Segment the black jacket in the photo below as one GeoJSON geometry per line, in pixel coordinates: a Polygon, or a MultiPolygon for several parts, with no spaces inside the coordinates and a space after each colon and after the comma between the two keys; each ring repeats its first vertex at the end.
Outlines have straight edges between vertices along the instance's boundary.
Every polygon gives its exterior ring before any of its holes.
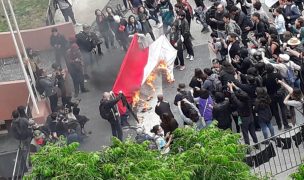
{"type": "Polygon", "coordinates": [[[160,125],[164,131],[165,136],[169,131],[171,133],[176,129],[178,128],[178,124],[176,120],[173,118],[172,118],[168,124],[167,124],[163,122],[160,124],[160,125]]]}
{"type": "Polygon", "coordinates": [[[58,36],[51,35],[50,40],[50,42],[51,46],[55,48],[55,49],[59,49],[55,47],[55,45],[59,45],[62,47],[58,48],[64,50],[65,50],[67,46],[67,42],[64,36],[60,34],[56,35],[58,36]]]}
{"type": "Polygon", "coordinates": [[[246,17],[246,14],[244,12],[240,11],[239,13],[235,15],[234,19],[237,24],[238,24],[242,31],[242,33],[248,33],[250,32],[245,29],[247,27],[248,27],[252,28],[253,26],[252,22],[251,21],[247,15],[246,17]]]}
{"type": "Polygon", "coordinates": [[[228,53],[229,53],[230,58],[235,58],[236,55],[239,55],[240,46],[240,42],[239,41],[235,41],[231,46],[231,47],[228,53]]]}
{"type": "Polygon", "coordinates": [[[277,93],[277,91],[281,88],[280,84],[277,83],[276,79],[282,80],[282,76],[278,73],[269,73],[271,74],[267,74],[263,76],[263,85],[266,86],[267,92],[269,95],[273,95],[277,93]]]}
{"type": "Polygon", "coordinates": [[[254,34],[257,39],[263,37],[265,37],[265,31],[266,31],[264,22],[260,21],[258,22],[260,23],[254,23],[253,28],[254,34]]]}
{"type": "Polygon", "coordinates": [[[215,28],[222,31],[226,30],[225,29],[225,24],[223,20],[224,14],[226,14],[227,11],[225,9],[223,13],[221,13],[215,12],[215,18],[217,21],[215,22],[217,27],[215,28]]]}
{"type": "Polygon", "coordinates": [[[99,108],[99,110],[101,117],[103,117],[107,119],[105,120],[111,121],[115,121],[118,115],[118,111],[116,107],[115,109],[115,106],[118,102],[120,100],[120,96],[115,99],[111,100],[101,100],[99,108]]]}
{"type": "Polygon", "coordinates": [[[226,100],[222,102],[214,105],[212,111],[213,119],[218,121],[218,127],[221,129],[226,129],[227,127],[231,127],[231,117],[232,109],[229,100],[226,100]]]}
{"type": "MultiPolygon", "coordinates": [[[[236,97],[235,93],[231,93],[231,97],[232,101],[236,106],[237,104],[237,111],[239,116],[242,117],[247,117],[251,116],[252,112],[252,104],[250,103],[250,99],[249,97],[247,101],[241,101],[236,97]]],[[[240,91],[242,90],[238,90],[236,91],[240,91]]],[[[240,92],[235,92],[238,93],[240,92]]]]}
{"type": "Polygon", "coordinates": [[[170,108],[170,104],[168,102],[164,101],[160,102],[158,102],[155,108],[155,113],[161,118],[163,117],[161,116],[165,113],[166,113],[173,118],[174,118],[174,116],[170,108]]]}
{"type": "Polygon", "coordinates": [[[190,38],[190,29],[189,24],[186,19],[182,19],[184,20],[177,20],[174,22],[174,26],[175,25],[179,28],[177,28],[180,32],[180,33],[185,39],[190,38]]]}
{"type": "Polygon", "coordinates": [[[92,50],[96,45],[94,42],[94,41],[93,37],[86,33],[82,31],[80,33],[76,35],[76,42],[79,47],[80,50],[86,52],[91,52],[92,50]]]}

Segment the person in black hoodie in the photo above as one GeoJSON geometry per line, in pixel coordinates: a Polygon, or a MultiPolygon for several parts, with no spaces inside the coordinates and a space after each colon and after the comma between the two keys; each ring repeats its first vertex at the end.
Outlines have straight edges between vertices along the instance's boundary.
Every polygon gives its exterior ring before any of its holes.
{"type": "Polygon", "coordinates": [[[233,65],[226,61],[224,61],[221,66],[220,71],[219,78],[222,83],[224,91],[226,88],[227,90],[227,84],[229,81],[234,82],[236,81],[235,76],[236,73],[234,68],[233,65]]]}
{"type": "Polygon", "coordinates": [[[223,130],[230,129],[232,130],[232,124],[231,126],[232,121],[231,117],[232,111],[230,103],[228,99],[225,99],[225,95],[221,92],[216,92],[214,98],[215,99],[215,103],[212,110],[213,119],[218,121],[218,128],[223,129],[223,130]]]}
{"type": "Polygon", "coordinates": [[[183,46],[182,44],[180,32],[177,30],[177,26],[173,25],[170,30],[169,37],[170,44],[177,50],[177,56],[174,63],[175,68],[177,68],[179,67],[181,71],[185,69],[184,60],[183,50],[183,46]]]}
{"type": "Polygon", "coordinates": [[[272,112],[275,117],[278,128],[280,131],[282,128],[282,123],[283,121],[284,129],[289,129],[292,127],[288,125],[288,123],[286,115],[286,107],[284,104],[284,98],[285,94],[280,90],[281,86],[278,84],[277,80],[282,80],[282,76],[278,73],[274,73],[274,67],[270,64],[266,64],[266,73],[263,77],[263,82],[264,86],[266,86],[267,91],[271,99],[271,103],[270,105],[272,112]],[[279,106],[281,111],[281,115],[280,117],[280,112],[278,108],[278,104],[279,106]],[[282,116],[282,121],[281,119],[282,116]]]}
{"type": "Polygon", "coordinates": [[[109,92],[105,92],[100,102],[99,110],[101,117],[107,120],[111,124],[112,134],[112,135],[116,137],[122,141],[123,139],[123,134],[121,126],[119,114],[117,108],[115,108],[115,105],[119,102],[117,101],[121,100],[122,94],[120,93],[115,99],[111,100],[111,95],[109,92]]]}
{"type": "Polygon", "coordinates": [[[228,86],[231,93],[231,98],[234,104],[235,103],[237,106],[237,110],[239,118],[241,122],[241,128],[245,143],[246,144],[250,145],[250,142],[248,132],[249,132],[252,138],[254,143],[257,143],[258,141],[255,131],[254,122],[252,114],[252,105],[250,101],[250,98],[247,93],[238,88],[234,83],[228,83],[228,86]]]}
{"type": "Polygon", "coordinates": [[[172,134],[174,130],[178,128],[178,124],[176,120],[175,121],[174,117],[171,116],[166,113],[164,113],[161,118],[162,121],[160,125],[164,131],[164,134],[167,134],[169,131],[171,135],[172,134]]]}
{"type": "Polygon", "coordinates": [[[194,59],[194,55],[193,46],[191,40],[190,27],[188,21],[185,19],[186,15],[184,11],[179,11],[178,14],[178,18],[174,23],[177,27],[177,29],[180,33],[181,37],[182,35],[183,40],[182,40],[186,48],[188,55],[186,58],[188,59],[188,57],[190,61],[193,61],[194,59]]]}
{"type": "Polygon", "coordinates": [[[266,36],[265,32],[266,32],[265,24],[260,18],[260,14],[256,12],[252,14],[253,25],[254,26],[250,29],[254,31],[254,35],[256,39],[258,39],[262,37],[265,37],[266,36]]]}
{"type": "Polygon", "coordinates": [[[198,93],[201,88],[202,88],[202,84],[204,77],[202,70],[200,68],[196,68],[194,72],[194,75],[191,80],[189,84],[189,88],[190,86],[193,90],[193,96],[195,97],[199,97],[199,94],[198,93]]]}
{"type": "Polygon", "coordinates": [[[251,61],[249,56],[248,49],[244,47],[242,47],[239,52],[240,54],[240,56],[236,55],[234,59],[232,59],[232,63],[234,67],[236,67],[237,70],[243,74],[246,74],[248,69],[253,66],[252,61],[251,61]]]}

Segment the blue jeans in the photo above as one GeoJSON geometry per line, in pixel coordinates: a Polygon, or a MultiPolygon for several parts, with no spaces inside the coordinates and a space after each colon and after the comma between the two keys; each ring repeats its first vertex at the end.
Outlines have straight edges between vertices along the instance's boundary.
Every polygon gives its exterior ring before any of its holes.
{"type": "Polygon", "coordinates": [[[269,129],[271,136],[274,136],[274,129],[270,121],[268,122],[266,122],[259,120],[259,124],[262,130],[262,132],[265,140],[266,139],[269,137],[268,134],[267,128],[269,129]]]}

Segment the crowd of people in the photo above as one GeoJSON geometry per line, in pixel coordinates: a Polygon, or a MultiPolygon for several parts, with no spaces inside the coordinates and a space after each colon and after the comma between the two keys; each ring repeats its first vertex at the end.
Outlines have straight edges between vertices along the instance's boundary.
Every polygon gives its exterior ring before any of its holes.
{"type": "MultiPolygon", "coordinates": [[[[304,18],[301,13],[303,9],[302,3],[291,0],[279,0],[267,14],[260,1],[239,0],[235,2],[231,0],[215,1],[211,7],[207,8],[202,0],[195,0],[196,7],[194,9],[187,0],[177,0],[173,7],[171,0],[131,0],[125,3],[126,8],[130,5],[134,13],[127,18],[123,17],[110,7],[106,7],[105,11],[95,10],[97,29],[95,30],[85,23],[82,31],[68,40],[53,27],[50,42],[55,51],[56,62],[52,67],[54,71],[51,76],[34,63],[37,90],[50,100],[52,113],[48,119],[56,120],[58,116],[76,116],[71,107],[72,92],[68,80],[70,75],[74,86],[74,96],[78,97],[79,92],[88,92],[83,83],[90,79],[89,66],[99,62],[93,54],[103,55],[101,46],[104,42],[106,49],[120,48],[126,52],[132,36],[136,34],[142,37],[156,39],[153,28],[161,28],[173,47],[177,50],[177,57],[175,61],[175,67],[182,71],[185,69],[185,59],[194,60],[191,30],[191,23],[195,16],[202,25],[202,32],[207,34],[211,31],[208,45],[212,67],[203,69],[197,67],[189,85],[190,91],[183,82],[178,85],[178,91],[174,101],[179,113],[178,117],[171,112],[170,103],[165,101],[163,95],[159,95],[155,111],[161,120],[160,125],[156,125],[151,131],[155,134],[157,145],[159,149],[167,148],[174,137],[170,135],[179,125],[175,118],[180,118],[184,125],[194,126],[198,129],[202,129],[216,120],[220,129],[232,129],[234,122],[237,133],[242,132],[245,143],[250,145],[249,133],[255,143],[259,142],[255,132],[262,130],[265,139],[275,135],[272,120],[274,115],[278,130],[287,130],[297,125],[296,112],[303,114],[303,93],[304,89],[303,78],[304,73],[303,66],[304,18]],[[58,108],[58,96],[62,99],[62,106],[58,108]],[[155,25],[151,26],[150,19],[155,21],[155,25]],[[188,55],[184,58],[184,49],[188,55]],[[69,109],[63,114],[64,109],[69,109]]],[[[101,117],[109,121],[111,125],[113,135],[123,140],[122,121],[126,121],[128,115],[120,116],[115,104],[121,100],[122,94],[112,100],[110,93],[105,92],[99,108],[101,117]]],[[[49,127],[52,136],[67,134],[70,130],[65,128],[63,133],[60,128],[53,130],[49,127]]],[[[141,136],[143,131],[139,131],[141,136]]]]}
{"type": "MultiPolygon", "coordinates": [[[[161,120],[160,125],[154,126],[151,132],[153,132],[159,149],[167,148],[168,144],[172,139],[171,133],[178,127],[177,118],[186,125],[194,126],[199,130],[211,124],[214,120],[218,121],[217,126],[221,129],[232,129],[234,122],[237,133],[242,132],[245,144],[250,144],[249,133],[252,138],[253,142],[257,143],[262,140],[257,138],[256,131],[262,131],[264,139],[274,136],[275,132],[271,118],[274,116],[278,130],[287,130],[297,125],[296,112],[303,114],[303,93],[304,89],[303,78],[303,62],[304,18],[301,13],[303,8],[301,3],[290,0],[280,1],[271,8],[269,14],[264,10],[259,0],[251,1],[244,0],[235,2],[228,0],[217,1],[208,9],[201,0],[196,0],[195,12],[186,0],[179,1],[173,6],[169,0],[163,0],[157,1],[149,0],[139,4],[135,1],[133,8],[138,8],[138,23],[133,23],[137,33],[142,33],[143,22],[139,19],[145,8],[149,13],[154,15],[149,17],[154,20],[159,13],[163,24],[155,20],[155,24],[163,26],[163,31],[169,39],[172,45],[178,51],[175,66],[184,71],[184,49],[188,54],[187,58],[193,61],[194,55],[191,41],[190,24],[194,15],[203,27],[202,32],[207,33],[211,30],[211,39],[208,43],[212,67],[202,69],[197,67],[189,85],[192,90],[187,90],[185,83],[179,83],[178,92],[173,103],[177,106],[179,116],[173,115],[169,103],[165,101],[163,95],[158,95],[158,103],[155,110],[161,120]],[[237,8],[239,3],[241,8],[237,8]]],[[[143,135],[149,140],[151,136],[143,135]]],[[[134,19],[133,14],[129,19],[134,19]]],[[[142,136],[142,130],[138,136],[142,136]]]]}

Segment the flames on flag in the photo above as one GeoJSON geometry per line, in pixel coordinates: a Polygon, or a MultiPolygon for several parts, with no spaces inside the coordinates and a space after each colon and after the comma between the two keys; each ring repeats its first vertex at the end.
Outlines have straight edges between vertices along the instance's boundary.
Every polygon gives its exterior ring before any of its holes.
{"type": "Polygon", "coordinates": [[[159,72],[160,72],[164,75],[165,75],[167,82],[170,83],[174,82],[174,80],[171,76],[170,71],[169,73],[168,67],[165,61],[163,60],[161,60],[157,66],[147,78],[145,82],[145,84],[149,86],[151,88],[152,92],[149,97],[145,100],[146,99],[141,98],[141,94],[140,90],[136,91],[133,96],[132,99],[132,106],[135,107],[141,107],[144,109],[141,111],[146,111],[151,109],[153,107],[150,107],[148,101],[153,98],[152,97],[156,91],[156,88],[154,82],[156,80],[158,73],[159,72]]]}

